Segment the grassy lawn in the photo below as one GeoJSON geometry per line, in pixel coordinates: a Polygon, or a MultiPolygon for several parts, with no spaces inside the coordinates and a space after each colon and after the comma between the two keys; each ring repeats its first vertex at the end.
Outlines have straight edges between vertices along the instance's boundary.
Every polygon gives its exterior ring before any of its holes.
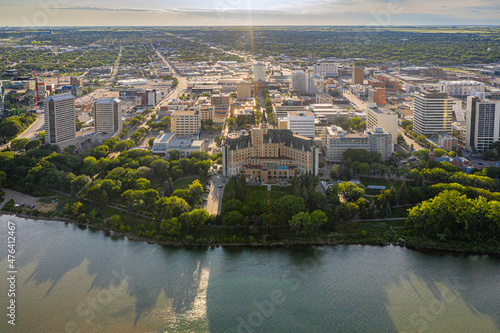
{"type": "Polygon", "coordinates": [[[407,217],[408,215],[408,214],[407,210],[412,207],[400,207],[392,209],[392,212],[391,217],[407,217]]]}
{"type": "Polygon", "coordinates": [[[190,184],[195,180],[198,178],[195,176],[194,176],[178,180],[173,183],[174,187],[174,190],[181,189],[188,189],[190,184]]]}
{"type": "Polygon", "coordinates": [[[285,187],[271,186],[272,190],[269,194],[267,190],[267,186],[247,186],[247,192],[246,203],[254,201],[264,201],[266,204],[269,200],[267,199],[274,200],[278,199],[283,196],[291,193],[291,187],[285,187]]]}

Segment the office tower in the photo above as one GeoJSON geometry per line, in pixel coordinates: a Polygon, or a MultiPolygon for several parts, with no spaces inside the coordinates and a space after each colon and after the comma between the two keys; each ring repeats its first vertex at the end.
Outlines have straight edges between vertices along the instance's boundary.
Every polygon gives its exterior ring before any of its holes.
{"type": "Polygon", "coordinates": [[[70,139],[75,138],[76,134],[75,100],[74,96],[70,94],[63,94],[59,95],[50,96],[44,101],[45,123],[45,143],[55,144],[70,139]]]}
{"type": "Polygon", "coordinates": [[[360,67],[353,67],[352,74],[352,84],[363,84],[364,80],[364,69],[360,67]]]}
{"type": "Polygon", "coordinates": [[[306,137],[314,138],[315,134],[315,119],[314,114],[310,111],[289,111],[287,118],[287,128],[293,132],[294,134],[306,137]]]}
{"type": "Polygon", "coordinates": [[[291,89],[295,91],[305,93],[306,91],[306,75],[304,71],[298,70],[300,71],[295,71],[291,76],[291,89]]]}
{"type": "Polygon", "coordinates": [[[199,133],[201,124],[200,114],[199,110],[193,109],[185,111],[173,111],[171,118],[171,132],[179,136],[197,135],[199,133]]]}
{"type": "Polygon", "coordinates": [[[243,98],[251,98],[252,96],[252,83],[243,81],[240,82],[236,84],[237,88],[237,97],[238,99],[243,98]]]}
{"type": "Polygon", "coordinates": [[[473,97],[469,96],[467,99],[466,120],[465,149],[469,151],[476,151],[483,152],[491,148],[491,145],[495,142],[500,141],[500,101],[496,101],[482,100],[477,97],[473,97]]]}
{"type": "Polygon", "coordinates": [[[453,99],[446,94],[431,90],[427,91],[424,90],[416,93],[414,97],[414,113],[413,130],[418,134],[429,135],[444,133],[450,133],[453,113],[454,104],[453,99]]]}
{"type": "Polygon", "coordinates": [[[122,109],[121,100],[113,98],[106,98],[104,99],[100,99],[94,103],[93,110],[94,117],[95,121],[95,133],[111,133],[122,130],[122,109]]]}
{"type": "Polygon", "coordinates": [[[385,101],[386,93],[386,89],[384,88],[372,88],[368,90],[368,102],[371,103],[375,103],[380,106],[386,104],[386,99],[385,101]]]}

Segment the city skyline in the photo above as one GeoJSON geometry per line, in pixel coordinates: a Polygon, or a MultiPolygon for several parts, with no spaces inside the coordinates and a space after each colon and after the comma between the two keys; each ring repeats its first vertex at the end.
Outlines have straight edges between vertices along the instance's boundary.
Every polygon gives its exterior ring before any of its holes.
{"type": "Polygon", "coordinates": [[[112,0],[96,1],[50,0],[46,1],[24,0],[18,1],[8,0],[2,2],[0,16],[3,26],[218,26],[251,25],[417,25],[497,25],[500,14],[500,4],[492,0],[468,1],[464,0],[456,1],[441,0],[435,1],[426,0],[422,1],[410,0],[397,1],[375,0],[336,1],[328,0],[293,1],[275,0],[266,1],[232,0],[223,0],[201,1],[193,0],[179,1],[145,0],[140,2],[131,0],[121,1],[112,0]]]}

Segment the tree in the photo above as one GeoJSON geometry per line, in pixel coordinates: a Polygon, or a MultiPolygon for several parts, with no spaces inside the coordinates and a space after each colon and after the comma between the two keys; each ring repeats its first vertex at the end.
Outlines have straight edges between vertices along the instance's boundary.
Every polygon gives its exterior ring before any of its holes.
{"type": "Polygon", "coordinates": [[[80,175],[72,180],[70,184],[71,186],[72,194],[75,195],[91,183],[91,178],[85,175],[80,175]]]}
{"type": "Polygon", "coordinates": [[[35,149],[41,146],[41,141],[37,139],[35,139],[26,144],[25,148],[26,150],[27,151],[35,149]]]}
{"type": "Polygon", "coordinates": [[[181,152],[177,150],[173,149],[173,150],[168,151],[169,161],[179,160],[181,156],[181,152]]]}
{"type": "Polygon", "coordinates": [[[70,155],[73,154],[76,148],[76,146],[74,145],[70,145],[66,146],[63,150],[63,153],[66,154],[70,155]]]}
{"type": "Polygon", "coordinates": [[[362,197],[365,193],[364,189],[350,182],[342,182],[339,186],[339,191],[343,193],[346,198],[355,201],[362,197]]]}
{"type": "Polygon", "coordinates": [[[82,173],[83,173],[89,176],[92,176],[96,174],[98,170],[98,163],[95,157],[91,156],[87,156],[83,161],[82,173]]]}
{"type": "Polygon", "coordinates": [[[239,211],[242,207],[242,203],[240,200],[236,199],[231,199],[229,200],[224,202],[222,206],[222,210],[223,214],[227,213],[231,211],[237,210],[239,211]]]}
{"type": "Polygon", "coordinates": [[[201,197],[203,193],[203,187],[199,181],[200,180],[194,180],[189,186],[189,190],[193,203],[197,203],[201,197]]]}
{"type": "Polygon", "coordinates": [[[292,217],[300,212],[305,212],[306,210],[304,200],[302,197],[291,195],[286,195],[273,202],[272,206],[276,217],[278,221],[289,221],[292,217]]]}
{"type": "Polygon", "coordinates": [[[204,223],[208,220],[210,216],[208,212],[204,209],[194,209],[190,214],[190,226],[196,228],[204,225],[204,223]]]}
{"type": "Polygon", "coordinates": [[[447,154],[447,151],[443,149],[439,148],[435,148],[437,149],[434,149],[434,156],[437,157],[441,157],[447,154]]]}
{"type": "Polygon", "coordinates": [[[148,143],[149,147],[152,147],[154,142],[156,138],[155,137],[151,137],[153,138],[148,139],[148,143]]]}
{"type": "Polygon", "coordinates": [[[169,219],[173,217],[177,217],[181,215],[181,214],[190,210],[189,204],[183,199],[173,196],[171,197],[164,197],[159,199],[156,203],[156,217],[162,219],[169,219]]]}
{"type": "Polygon", "coordinates": [[[392,209],[390,203],[387,203],[385,209],[385,216],[387,217],[391,217],[392,213],[392,209]]]}
{"type": "Polygon", "coordinates": [[[361,119],[358,117],[354,117],[350,119],[349,123],[349,127],[356,131],[360,129],[361,123],[361,119]]]}
{"type": "Polygon", "coordinates": [[[13,139],[11,142],[11,148],[15,150],[24,150],[26,146],[30,141],[30,140],[26,138],[21,138],[23,139],[13,139]]]}
{"type": "Polygon", "coordinates": [[[334,164],[332,167],[330,175],[332,177],[330,178],[337,179],[340,177],[339,166],[334,164]]]}
{"type": "Polygon", "coordinates": [[[223,225],[231,225],[233,226],[242,224],[244,220],[244,216],[238,211],[234,210],[228,213],[223,216],[222,221],[223,225]]]}
{"type": "Polygon", "coordinates": [[[169,162],[163,159],[157,159],[150,164],[150,167],[155,171],[156,175],[157,175],[163,179],[165,179],[168,175],[170,165],[169,162]]]}
{"type": "Polygon", "coordinates": [[[7,174],[5,172],[1,171],[0,172],[0,188],[4,186],[6,182],[7,178],[7,174]]]}
{"type": "Polygon", "coordinates": [[[181,230],[182,226],[178,218],[174,217],[175,218],[166,219],[162,220],[160,227],[161,231],[167,235],[171,237],[177,237],[181,235],[181,230]]]}

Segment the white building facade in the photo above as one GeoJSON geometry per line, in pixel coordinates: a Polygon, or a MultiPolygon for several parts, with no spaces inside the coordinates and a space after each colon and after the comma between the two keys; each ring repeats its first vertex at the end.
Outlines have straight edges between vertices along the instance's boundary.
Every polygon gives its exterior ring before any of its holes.
{"type": "Polygon", "coordinates": [[[467,100],[466,123],[465,146],[466,150],[482,152],[491,148],[492,144],[500,140],[500,101],[481,100],[477,97],[468,96],[467,100]]]}
{"type": "Polygon", "coordinates": [[[62,94],[48,97],[44,102],[45,132],[45,143],[55,144],[67,140],[75,138],[76,134],[75,98],[72,94],[62,94]]]}

